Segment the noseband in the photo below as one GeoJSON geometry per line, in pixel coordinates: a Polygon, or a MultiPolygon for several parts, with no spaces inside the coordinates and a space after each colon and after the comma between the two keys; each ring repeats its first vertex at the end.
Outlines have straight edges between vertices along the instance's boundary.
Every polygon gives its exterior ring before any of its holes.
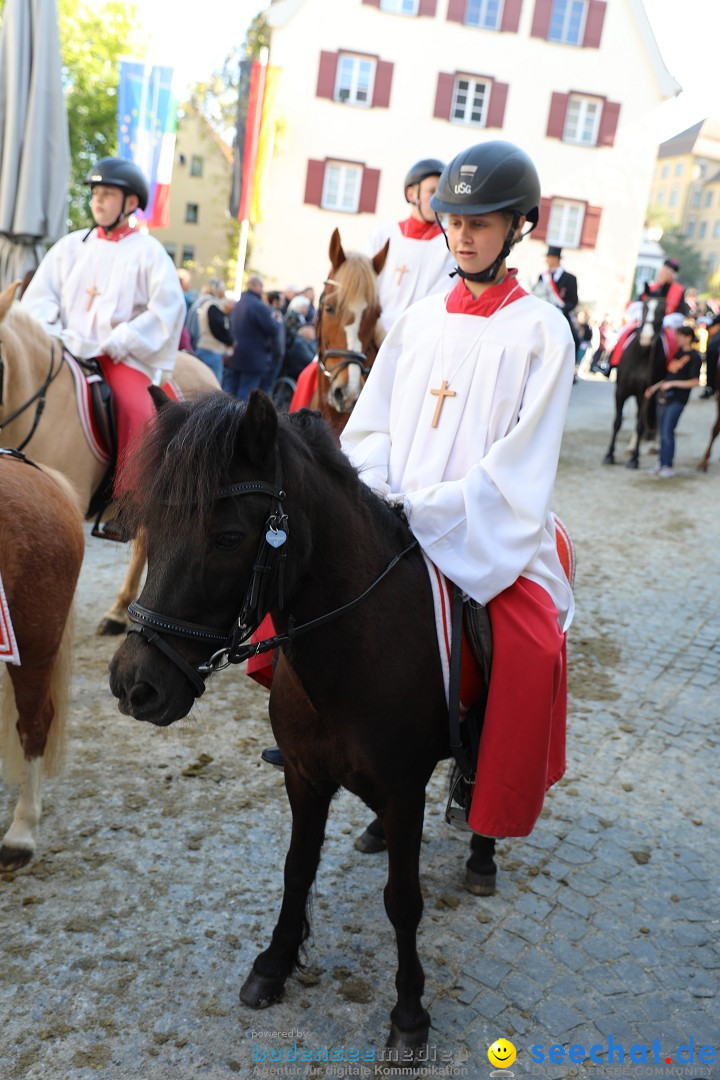
{"type": "Polygon", "coordinates": [[[417,546],[416,539],[391,560],[382,572],[361,595],[337,609],[297,626],[290,615],[288,632],[255,643],[245,644],[259,626],[272,604],[271,591],[276,584],[276,602],[279,609],[284,610],[284,570],[287,553],[286,546],[290,532],[288,518],[282,505],[286,494],[282,487],[282,473],[279,452],[276,446],[276,471],[274,484],[257,481],[240,482],[221,488],[215,495],[216,500],[244,495],[264,494],[275,501],[275,507],[267,519],[250,581],[241,610],[229,632],[224,633],[214,628],[173,618],[147,608],[135,601],[128,606],[128,614],[133,624],[127,633],[137,633],[149,643],[156,646],[188,678],[197,699],[203,694],[206,688],[204,680],[209,674],[291,642],[295,635],[318,627],[349,611],[366,598],[404,556],[417,546]],[[221,646],[208,660],[194,667],[159,634],[221,646]]]}

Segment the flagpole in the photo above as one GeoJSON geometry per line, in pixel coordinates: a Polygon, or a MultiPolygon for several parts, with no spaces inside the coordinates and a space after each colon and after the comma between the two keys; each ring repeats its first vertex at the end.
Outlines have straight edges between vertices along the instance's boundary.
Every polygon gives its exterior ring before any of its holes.
{"type": "Polygon", "coordinates": [[[242,173],[243,181],[240,195],[242,216],[237,255],[236,290],[242,290],[243,279],[246,259],[249,228],[249,216],[258,142],[262,117],[264,93],[269,51],[267,47],[262,47],[259,56],[259,65],[257,90],[254,113],[251,119],[252,125],[249,145],[246,138],[246,143],[242,173]]]}

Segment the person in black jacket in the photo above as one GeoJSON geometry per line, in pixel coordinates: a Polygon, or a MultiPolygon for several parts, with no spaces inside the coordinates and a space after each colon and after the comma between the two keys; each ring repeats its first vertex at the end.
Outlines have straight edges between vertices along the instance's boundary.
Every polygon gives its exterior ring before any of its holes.
{"type": "Polygon", "coordinates": [[[706,386],[699,398],[712,398],[719,388],[717,378],[718,359],[720,354],[720,315],[715,315],[707,326],[707,342],[705,355],[706,369],[706,386]]]}
{"type": "Polygon", "coordinates": [[[538,286],[532,291],[539,296],[541,291],[545,292],[543,297],[560,309],[568,321],[577,351],[580,341],[574,312],[578,304],[577,278],[561,267],[562,249],[551,245],[547,250],[546,257],[547,270],[538,276],[538,286]]]}
{"type": "Polygon", "coordinates": [[[230,319],[232,334],[235,345],[223,375],[223,389],[242,401],[246,401],[252,389],[259,388],[271,395],[279,365],[280,331],[281,324],[270,307],[263,299],[263,281],[258,275],[251,275],[248,279],[245,290],[231,312],[230,319]]]}

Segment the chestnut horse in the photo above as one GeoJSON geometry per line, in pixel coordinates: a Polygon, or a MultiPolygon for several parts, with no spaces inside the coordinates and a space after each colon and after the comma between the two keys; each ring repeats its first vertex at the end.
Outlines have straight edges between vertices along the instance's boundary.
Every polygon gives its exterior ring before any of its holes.
{"type": "Polygon", "coordinates": [[[5,834],[0,847],[0,870],[15,870],[29,862],[35,851],[41,808],[42,776],[54,774],[62,758],[68,703],[72,633],[72,602],[84,552],[82,517],[68,482],[58,472],[43,471],[10,452],[0,452],[0,573],[20,662],[0,664],[0,753],[7,782],[19,785],[19,796],[11,826],[5,834]]]}
{"type": "MultiPolygon", "coordinates": [[[[51,466],[66,476],[77,492],[84,511],[89,507],[92,496],[104,478],[107,465],[95,455],[84,434],[77,405],[73,375],[63,360],[59,341],[48,336],[42,327],[14,298],[19,281],[0,292],[0,430],[3,447],[23,447],[30,456],[51,466]]],[[[133,544],[132,559],[124,582],[113,604],[100,623],[100,633],[120,633],[127,627],[127,606],[138,594],[145,558],[144,540],[140,537],[133,544]]],[[[215,377],[207,366],[189,353],[178,352],[174,378],[184,395],[220,387],[215,377]]]]}
{"type": "Polygon", "coordinates": [[[255,390],[245,408],[226,395],[208,394],[191,403],[172,403],[154,388],[159,415],[132,467],[137,469],[136,503],[127,507],[131,527],[145,529],[148,543],[148,575],[141,595],[130,611],[136,623],[110,663],[110,685],[124,714],[165,727],[188,714],[207,677],[226,658],[240,662],[254,649],[242,646],[269,609],[278,635],[265,647],[280,647],[268,706],[274,735],[286,758],[284,777],[293,818],[281,913],[270,944],[256,959],[240,995],[250,1007],[263,1007],[279,999],[309,932],[307,901],[318,866],[330,801],[341,786],[359,796],[383,821],[388,853],[388,877],[383,899],[397,940],[397,1001],[391,1013],[390,1048],[412,1056],[426,1044],[430,1020],[421,1000],[425,981],[415,942],[424,903],[418,878],[426,786],[438,762],[450,755],[447,707],[437,639],[430,582],[422,555],[403,518],[363,483],[316,413],[305,410],[278,417],[269,397],[255,390]]]}
{"type": "Polygon", "coordinates": [[[318,409],[338,440],[346,424],[376,356],[384,334],[379,318],[381,311],[377,287],[377,278],[384,266],[389,247],[389,240],[373,258],[354,252],[344,252],[339,231],[335,229],[331,238],[329,250],[331,268],[319,301],[317,326],[318,360],[317,386],[310,403],[311,408],[318,409]]]}

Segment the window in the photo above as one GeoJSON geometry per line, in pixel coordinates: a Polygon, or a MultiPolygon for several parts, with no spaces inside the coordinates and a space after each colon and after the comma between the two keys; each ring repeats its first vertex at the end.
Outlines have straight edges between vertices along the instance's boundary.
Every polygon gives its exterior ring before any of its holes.
{"type": "Polygon", "coordinates": [[[341,54],[338,60],[334,99],[347,104],[367,106],[372,103],[372,97],[375,69],[375,62],[367,58],[345,54],[341,54]]]}
{"type": "Polygon", "coordinates": [[[659,206],[663,206],[665,202],[665,189],[662,188],[658,190],[657,197],[657,202],[659,206]]]}
{"type": "Polygon", "coordinates": [[[585,0],[554,0],[550,21],[548,40],[566,44],[581,45],[583,41],[583,36],[586,8],[585,0]]]}
{"type": "Polygon", "coordinates": [[[176,258],[177,252],[177,244],[169,242],[163,245],[168,255],[174,263],[176,258]]]}
{"type": "Polygon", "coordinates": [[[569,247],[580,247],[583,220],[585,207],[583,203],[579,203],[558,199],[554,199],[551,208],[547,231],[547,241],[549,245],[569,247]]]}
{"type": "Polygon", "coordinates": [[[201,177],[203,174],[203,157],[194,154],[191,159],[190,175],[196,177],[201,177]]]}
{"type": "Polygon", "coordinates": [[[578,143],[585,145],[596,145],[602,110],[602,100],[575,95],[571,95],[568,102],[562,140],[569,142],[578,143]]]}
{"type": "Polygon", "coordinates": [[[693,209],[699,209],[701,202],[701,189],[697,188],[693,190],[691,204],[693,209]]]}
{"type": "Polygon", "coordinates": [[[720,237],[720,220],[716,220],[714,224],[713,231],[713,238],[717,238],[720,237]]]}
{"type": "Polygon", "coordinates": [[[706,237],[707,231],[707,221],[701,221],[699,227],[698,235],[698,239],[702,239],[706,237]]]}
{"type": "Polygon", "coordinates": [[[391,14],[412,15],[418,14],[418,0],[380,0],[380,9],[391,14]]]}
{"type": "Polygon", "coordinates": [[[709,209],[712,205],[713,199],[713,195],[712,191],[705,192],[704,207],[709,209]]]}
{"type": "Polygon", "coordinates": [[[683,162],[677,162],[675,169],[675,176],[678,177],[682,176],[683,172],[683,162]]]}
{"type": "Polygon", "coordinates": [[[471,124],[479,126],[485,126],[490,89],[488,82],[460,76],[456,78],[450,117],[451,121],[471,124]]]}
{"type": "Polygon", "coordinates": [[[668,206],[671,208],[677,206],[679,195],[679,189],[675,187],[671,189],[668,206]]]}
{"type": "Polygon", "coordinates": [[[669,175],[670,168],[668,164],[666,164],[662,167],[661,176],[662,179],[668,179],[669,175]]]}
{"type": "Polygon", "coordinates": [[[182,256],[181,265],[193,262],[195,258],[195,247],[191,245],[184,245],[182,249],[182,256]]]}
{"type": "Polygon", "coordinates": [[[326,167],[320,206],[325,209],[331,209],[349,213],[354,213],[358,211],[363,170],[361,166],[345,164],[338,162],[328,162],[326,167]]]}
{"type": "Polygon", "coordinates": [[[185,221],[188,223],[197,223],[199,219],[199,208],[198,204],[192,203],[187,203],[186,206],[185,221]]]}
{"type": "Polygon", "coordinates": [[[696,219],[693,217],[689,217],[687,222],[686,235],[689,239],[694,237],[696,225],[696,219]]]}
{"type": "Polygon", "coordinates": [[[703,160],[699,164],[699,175],[700,179],[704,179],[706,177],[707,169],[707,162],[703,160]]]}
{"type": "Polygon", "coordinates": [[[485,29],[496,30],[500,28],[501,6],[501,0],[467,0],[467,6],[465,16],[465,24],[485,29]]]}

